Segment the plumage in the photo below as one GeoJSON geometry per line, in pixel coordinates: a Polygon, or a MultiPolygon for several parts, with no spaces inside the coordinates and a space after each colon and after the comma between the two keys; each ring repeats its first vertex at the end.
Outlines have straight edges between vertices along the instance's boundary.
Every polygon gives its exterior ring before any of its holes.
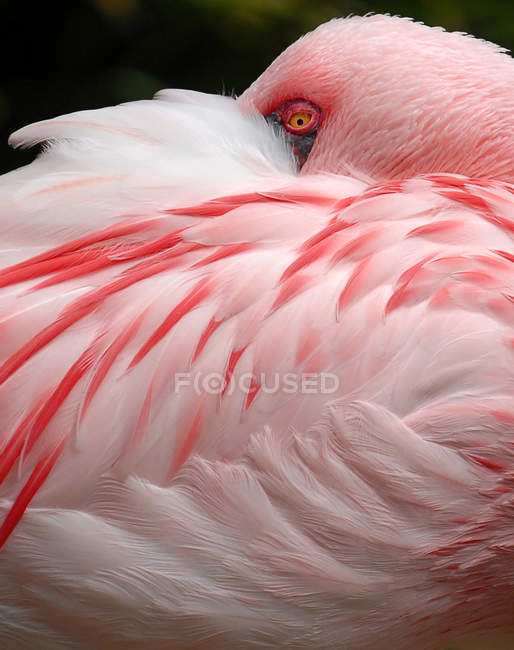
{"type": "MultiPolygon", "coordinates": [[[[514,551],[514,249],[512,111],[498,110],[499,100],[513,108],[514,63],[494,46],[403,20],[380,16],[331,22],[292,46],[239,100],[184,91],[165,91],[152,100],[75,114],[25,127],[11,137],[17,147],[48,143],[34,163],[0,178],[1,269],[0,274],[0,545],[0,646],[8,648],[349,648],[510,648],[513,641],[514,551]],[[414,124],[405,125],[404,94],[431,87],[433,71],[422,81],[414,72],[431,57],[440,62],[439,48],[463,62],[469,84],[447,125],[430,121],[438,101],[418,105],[424,147],[409,142],[414,124]],[[301,174],[284,138],[262,119],[283,102],[300,96],[327,111],[301,174]],[[373,110],[336,76],[335,67],[362,79],[365,95],[377,83],[373,110]],[[411,51],[413,38],[420,53],[401,74],[391,66],[391,79],[381,79],[382,62],[411,51]],[[374,72],[367,57],[378,42],[385,47],[374,72]],[[489,100],[487,120],[471,110],[489,100]],[[323,68],[316,55],[338,52],[323,68]],[[474,121],[471,134],[460,120],[462,114],[474,121]],[[301,68],[304,63],[320,71],[317,79],[301,68]],[[493,115],[503,127],[491,133],[493,115]]],[[[439,67],[437,78],[459,91],[462,78],[439,67]]]]}

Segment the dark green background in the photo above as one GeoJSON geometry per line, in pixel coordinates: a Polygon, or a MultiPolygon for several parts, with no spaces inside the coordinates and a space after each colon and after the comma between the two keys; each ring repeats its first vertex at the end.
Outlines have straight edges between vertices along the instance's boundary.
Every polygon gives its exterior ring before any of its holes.
{"type": "Polygon", "coordinates": [[[68,112],[146,97],[163,87],[182,87],[211,92],[242,92],[276,55],[301,34],[331,17],[377,12],[407,15],[429,24],[469,32],[514,50],[514,4],[510,2],[463,1],[377,2],[334,0],[140,0],[85,0],[22,2],[0,0],[0,62],[0,173],[31,159],[32,153],[11,152],[6,145],[7,134],[26,123],[68,112]]]}

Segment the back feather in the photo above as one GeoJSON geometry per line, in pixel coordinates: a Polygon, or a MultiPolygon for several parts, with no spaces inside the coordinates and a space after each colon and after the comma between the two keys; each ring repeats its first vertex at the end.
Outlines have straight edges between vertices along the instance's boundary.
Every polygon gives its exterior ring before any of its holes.
{"type": "Polygon", "coordinates": [[[411,625],[430,647],[445,610],[450,638],[453,618],[473,633],[481,625],[469,621],[470,601],[496,614],[498,626],[506,624],[514,580],[511,563],[514,468],[514,378],[513,187],[505,183],[440,174],[376,185],[331,175],[297,177],[287,149],[259,117],[242,117],[232,99],[166,90],[156,100],[79,113],[25,127],[11,138],[18,147],[46,141],[44,153],[33,163],[0,179],[1,268],[0,273],[0,481],[5,517],[0,529],[0,545],[6,542],[30,504],[25,521],[7,544],[4,569],[14,583],[27,568],[56,579],[13,597],[27,608],[1,634],[26,648],[44,633],[52,647],[142,647],[191,647],[273,645],[277,627],[261,620],[280,620],[280,647],[336,648],[343,623],[350,648],[372,648],[377,634],[389,626],[387,647],[408,648],[411,625]],[[55,595],[63,590],[107,630],[102,638],[83,628],[80,643],[61,620],[68,606],[55,595]],[[466,596],[438,582],[450,563],[465,575],[466,596]],[[20,632],[19,625],[48,598],[49,620],[20,632]],[[415,606],[405,599],[431,569],[431,584],[415,606]],[[66,562],[81,576],[80,595],[67,580],[66,562]],[[371,614],[370,632],[357,644],[363,610],[371,614]],[[499,583],[504,590],[494,602],[487,600],[499,583]],[[157,606],[153,599],[153,579],[160,585],[157,606]],[[397,606],[406,616],[390,623],[397,606]]]}

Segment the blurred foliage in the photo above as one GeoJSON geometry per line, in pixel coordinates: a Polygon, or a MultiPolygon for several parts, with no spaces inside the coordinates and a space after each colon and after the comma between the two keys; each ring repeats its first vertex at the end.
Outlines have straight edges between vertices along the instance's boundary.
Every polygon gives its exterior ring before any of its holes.
{"type": "Polygon", "coordinates": [[[240,93],[290,43],[303,33],[332,17],[373,12],[406,15],[431,25],[441,25],[451,30],[466,31],[514,50],[514,4],[507,2],[486,3],[481,0],[439,0],[372,2],[361,0],[88,0],[31,2],[0,0],[1,15],[0,38],[2,69],[0,76],[0,172],[31,160],[33,154],[10,151],[5,144],[8,134],[27,123],[67,112],[149,97],[161,87],[182,87],[211,92],[240,93]]]}

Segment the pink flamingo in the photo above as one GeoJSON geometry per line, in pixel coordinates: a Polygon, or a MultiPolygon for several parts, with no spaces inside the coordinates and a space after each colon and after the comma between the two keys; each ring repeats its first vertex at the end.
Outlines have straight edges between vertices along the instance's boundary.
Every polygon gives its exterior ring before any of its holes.
{"type": "Polygon", "coordinates": [[[74,114],[28,126],[11,137],[17,147],[46,141],[45,152],[32,164],[0,180],[1,269],[0,274],[0,485],[0,647],[9,649],[208,648],[374,649],[514,648],[514,282],[514,63],[498,46],[397,18],[377,16],[331,21],[289,47],[239,100],[168,90],[153,100],[74,114]]]}

